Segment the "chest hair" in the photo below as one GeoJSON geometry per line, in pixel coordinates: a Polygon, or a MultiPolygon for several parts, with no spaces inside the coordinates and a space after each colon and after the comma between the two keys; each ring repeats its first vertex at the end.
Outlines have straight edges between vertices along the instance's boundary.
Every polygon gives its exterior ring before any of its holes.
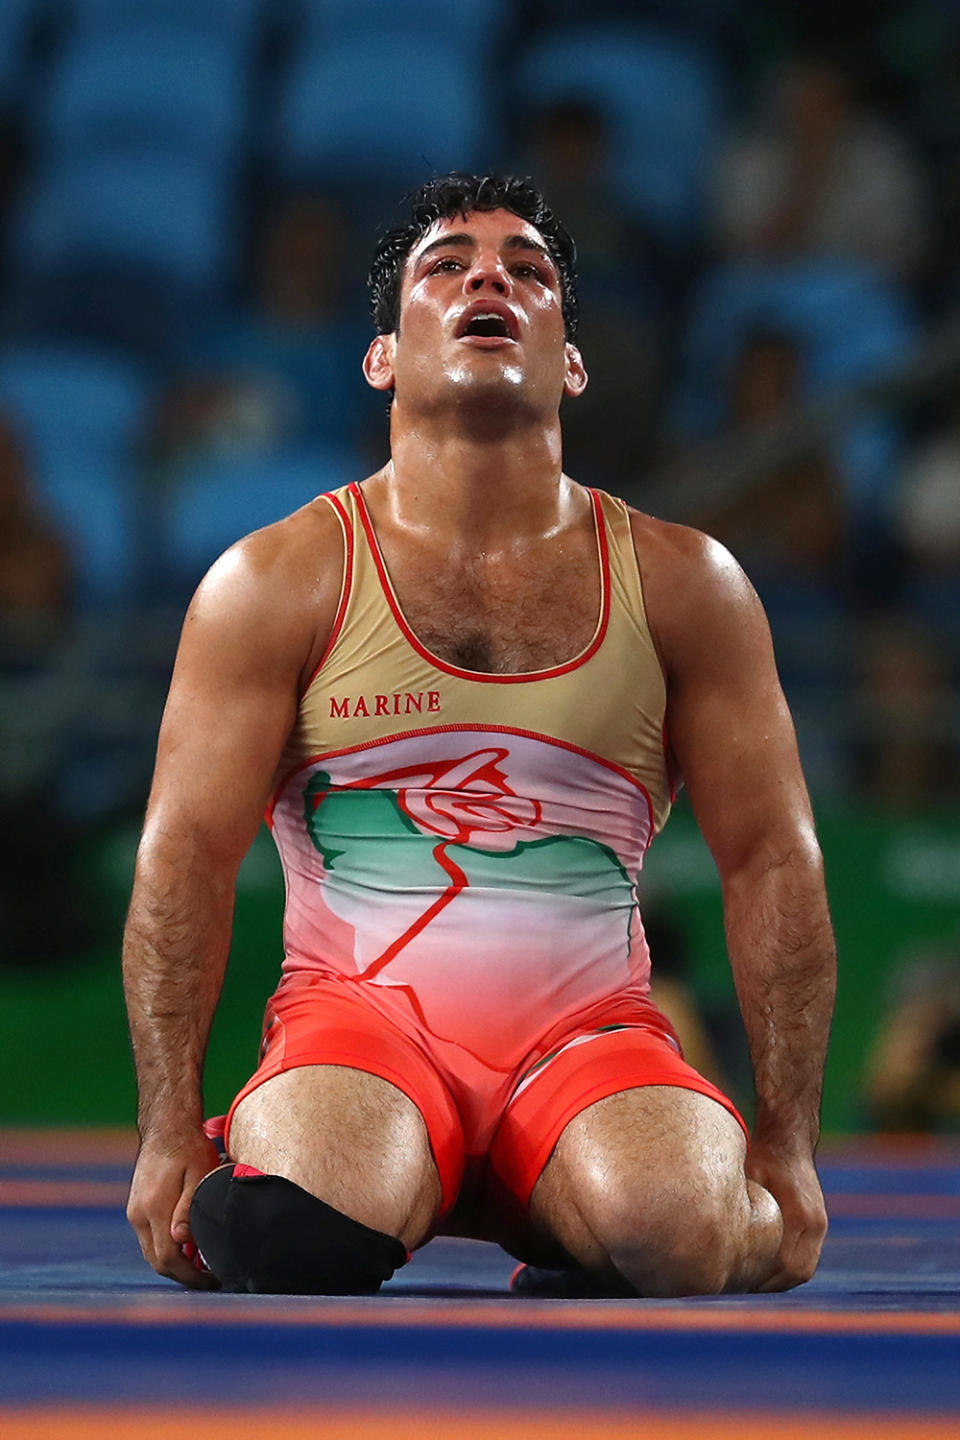
{"type": "Polygon", "coordinates": [[[495,564],[460,562],[433,566],[413,560],[392,567],[394,588],[408,624],[422,644],[438,658],[463,668],[488,673],[518,673],[548,668],[571,661],[587,647],[595,631],[600,609],[600,583],[596,549],[594,545],[574,555],[534,556],[526,563],[511,561],[495,564]]]}

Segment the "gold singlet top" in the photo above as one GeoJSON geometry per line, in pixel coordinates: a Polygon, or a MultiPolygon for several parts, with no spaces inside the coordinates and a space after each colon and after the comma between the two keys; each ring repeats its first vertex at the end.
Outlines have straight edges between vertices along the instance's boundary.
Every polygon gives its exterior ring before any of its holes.
{"type": "Polygon", "coordinates": [[[619,499],[591,490],[601,591],[597,628],[585,649],[569,662],[532,673],[493,674],[466,670],[430,654],[411,630],[397,601],[359,485],[353,484],[325,496],[342,526],[345,560],[341,598],[328,648],[301,698],[268,814],[285,873],[284,970],[287,981],[307,972],[358,983],[374,1004],[390,989],[393,1014],[401,991],[414,1022],[498,1067],[515,1063],[550,1026],[614,996],[644,996],[649,987],[649,956],[637,906],[636,883],[646,849],[668,815],[672,797],[664,742],[665,682],[650,634],[626,506],[619,499]]]}

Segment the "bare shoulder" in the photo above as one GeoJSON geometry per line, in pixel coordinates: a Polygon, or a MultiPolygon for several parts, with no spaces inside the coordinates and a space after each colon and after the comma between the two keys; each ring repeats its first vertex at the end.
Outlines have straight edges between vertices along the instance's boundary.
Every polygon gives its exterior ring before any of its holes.
{"type": "Polygon", "coordinates": [[[769,643],[769,633],[763,608],[754,588],[739,563],[725,546],[699,530],[659,519],[628,507],[633,539],[642,581],[648,621],[665,666],[669,669],[677,658],[692,652],[704,652],[717,645],[736,647],[741,640],[753,645],[769,643]]]}
{"type": "Polygon", "coordinates": [[[308,670],[314,655],[321,656],[334,622],[343,579],[344,543],[340,522],[332,505],[320,496],[287,517],[240,539],[217,559],[202,580],[190,604],[184,626],[184,640],[189,643],[192,630],[213,645],[240,645],[252,660],[262,659],[267,651],[282,652],[288,665],[308,670]]]}
{"type": "MultiPolygon", "coordinates": [[[[743,598],[755,597],[755,592],[744,571],[726,547],[703,532],[690,527],[662,520],[628,507],[633,539],[645,587],[649,585],[659,588],[666,585],[675,591],[693,586],[699,601],[709,594],[716,594],[718,598],[739,596],[743,598]]],[[[674,602],[681,597],[675,593],[674,602]]]]}

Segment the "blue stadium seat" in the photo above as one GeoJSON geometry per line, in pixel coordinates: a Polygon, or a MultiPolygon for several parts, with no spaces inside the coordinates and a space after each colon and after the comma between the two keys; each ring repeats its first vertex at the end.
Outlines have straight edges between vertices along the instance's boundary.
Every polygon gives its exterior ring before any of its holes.
{"type": "Polygon", "coordinates": [[[42,459],[67,453],[116,454],[128,452],[138,436],[152,388],[146,376],[139,369],[111,356],[79,348],[7,347],[0,352],[0,407],[22,427],[35,458],[42,459]]]}
{"type": "MultiPolygon", "coordinates": [[[[874,375],[901,358],[912,340],[913,326],[908,304],[899,290],[867,268],[839,262],[801,261],[781,264],[745,262],[721,266],[709,274],[693,301],[681,361],[682,377],[674,410],[673,427],[687,439],[702,438],[721,429],[725,420],[727,379],[746,338],[756,331],[770,331],[794,337],[803,354],[808,389],[818,393],[874,375]]],[[[848,500],[855,505],[885,505],[895,482],[893,463],[897,448],[897,427],[883,417],[867,416],[854,420],[833,446],[846,482],[848,500]]]]}
{"type": "Polygon", "coordinates": [[[357,479],[364,473],[363,461],[350,449],[314,446],[277,453],[266,452],[196,461],[182,472],[169,497],[163,528],[165,567],[173,584],[186,583],[192,588],[215,558],[240,537],[284,517],[316,496],[357,479]]]}
{"type": "Polygon", "coordinates": [[[266,0],[189,0],[60,0],[71,22],[74,33],[79,36],[97,33],[115,33],[121,29],[152,25],[168,27],[180,33],[189,32],[210,35],[234,53],[245,53],[250,46],[265,12],[266,0]]]}
{"type": "Polygon", "coordinates": [[[0,4],[0,105],[13,108],[22,101],[26,84],[26,43],[30,27],[38,10],[37,0],[3,0],[0,4]]]}
{"type": "Polygon", "coordinates": [[[755,19],[753,0],[594,0],[587,6],[584,0],[523,0],[525,15],[530,28],[539,29],[583,22],[586,13],[594,24],[625,21],[636,22],[639,13],[645,26],[662,26],[672,34],[688,35],[715,54],[731,37],[744,36],[755,19]]]}
{"type": "Polygon", "coordinates": [[[142,372],[108,356],[82,350],[23,349],[0,351],[0,411],[9,418],[22,444],[40,500],[73,548],[82,600],[115,601],[128,596],[137,585],[140,518],[134,458],[152,386],[142,372]]]}
{"type": "Polygon", "coordinates": [[[468,3],[437,4],[437,0],[391,0],[387,5],[381,0],[302,0],[306,33],[326,43],[340,43],[349,38],[368,40],[375,37],[418,35],[432,42],[471,48],[489,48],[498,38],[510,9],[507,0],[472,0],[468,3]]]}
{"type": "Polygon", "coordinates": [[[63,264],[27,272],[21,267],[5,297],[4,318],[8,338],[22,344],[79,344],[118,352],[154,365],[177,364],[219,298],[212,293],[208,296],[159,274],[150,265],[79,259],[74,263],[68,256],[63,264]]]}
{"type": "Polygon", "coordinates": [[[216,39],[200,33],[157,27],[144,27],[82,37],[66,47],[48,85],[45,100],[36,117],[40,134],[42,164],[57,164],[98,151],[154,146],[163,151],[225,159],[240,145],[245,121],[245,67],[216,39]]]}
{"type": "Polygon", "coordinates": [[[613,183],[621,187],[622,200],[641,219],[670,239],[692,240],[699,220],[712,143],[720,118],[719,83],[712,64],[695,45],[664,32],[636,25],[614,24],[566,27],[536,38],[519,64],[515,87],[518,103],[534,111],[569,100],[594,104],[609,124],[614,154],[613,183]]]}
{"type": "Polygon", "coordinates": [[[142,541],[140,497],[135,475],[127,465],[105,460],[94,462],[64,456],[38,471],[38,489],[44,509],[66,540],[73,559],[77,602],[82,605],[116,605],[137,598],[143,582],[140,555],[142,541]]]}
{"type": "Polygon", "coordinates": [[[274,324],[255,310],[229,310],[206,328],[197,326],[187,352],[187,364],[194,374],[216,376],[242,394],[259,418],[252,424],[274,449],[301,444],[351,444],[383,415],[383,396],[376,397],[362,377],[360,362],[370,340],[370,328],[359,311],[348,319],[323,324],[316,322],[299,330],[274,324]]]}
{"type": "Polygon", "coordinates": [[[305,48],[292,66],[282,103],[277,146],[280,165],[288,180],[350,182],[361,176],[406,183],[420,181],[433,170],[470,169],[492,150],[489,95],[484,91],[483,72],[468,56],[459,55],[437,43],[407,36],[381,36],[305,48]]]}
{"type": "Polygon", "coordinates": [[[232,258],[228,232],[231,226],[227,176],[217,167],[184,154],[156,151],[87,155],[37,178],[11,235],[14,271],[30,273],[92,260],[154,271],[161,278],[200,289],[220,288],[232,258]]]}
{"type": "Polygon", "coordinates": [[[804,352],[810,386],[821,388],[866,376],[895,361],[913,335],[909,309],[900,291],[865,267],[841,262],[812,260],[783,263],[740,262],[718,266],[708,274],[692,301],[682,357],[684,377],[678,417],[681,430],[692,435],[711,433],[723,422],[724,383],[747,335],[762,329],[794,335],[804,352]]]}
{"type": "Polygon", "coordinates": [[[919,571],[908,579],[903,592],[902,601],[906,609],[915,616],[926,629],[944,644],[952,658],[960,681],[960,567],[955,566],[941,571],[932,570],[919,571]]]}

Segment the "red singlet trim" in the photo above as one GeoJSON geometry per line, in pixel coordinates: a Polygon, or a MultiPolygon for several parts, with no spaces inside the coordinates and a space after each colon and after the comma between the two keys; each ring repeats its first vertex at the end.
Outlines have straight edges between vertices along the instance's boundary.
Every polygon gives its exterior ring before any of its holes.
{"type": "Polygon", "coordinates": [[[606,634],[610,609],[609,553],[604,519],[598,493],[592,489],[588,491],[592,504],[600,567],[601,589],[600,615],[594,635],[585,650],[564,664],[540,671],[499,674],[468,670],[445,662],[424,647],[410,627],[396,597],[359,483],[355,482],[349,487],[355,497],[361,521],[369,543],[384,594],[400,630],[413,649],[439,671],[480,683],[526,683],[553,678],[569,673],[587,662],[598,650],[606,634]]]}

